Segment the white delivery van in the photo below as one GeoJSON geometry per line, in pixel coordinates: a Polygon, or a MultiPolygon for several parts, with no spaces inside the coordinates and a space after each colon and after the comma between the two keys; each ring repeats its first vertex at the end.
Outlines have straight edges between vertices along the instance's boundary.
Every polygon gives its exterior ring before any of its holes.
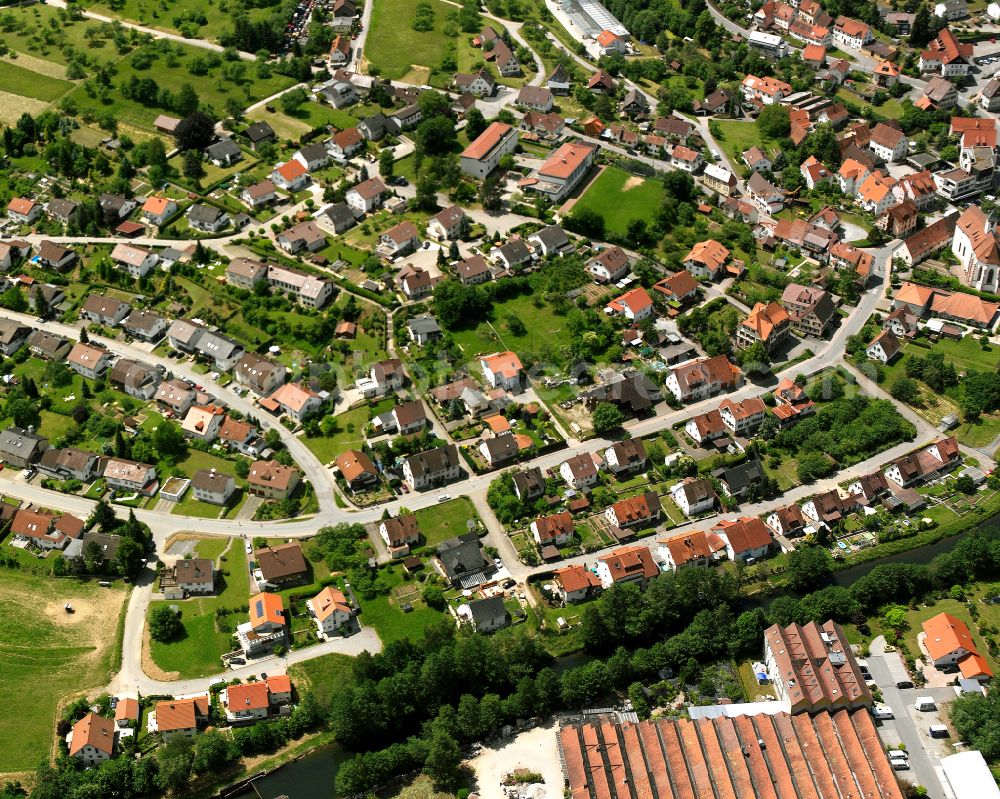
{"type": "Polygon", "coordinates": [[[915,702],[915,708],[919,711],[932,711],[936,709],[935,703],[932,697],[928,696],[921,697],[918,697],[915,702]]]}
{"type": "Polygon", "coordinates": [[[888,705],[882,704],[875,704],[872,708],[872,713],[875,719],[894,719],[894,714],[892,710],[888,705]]]}

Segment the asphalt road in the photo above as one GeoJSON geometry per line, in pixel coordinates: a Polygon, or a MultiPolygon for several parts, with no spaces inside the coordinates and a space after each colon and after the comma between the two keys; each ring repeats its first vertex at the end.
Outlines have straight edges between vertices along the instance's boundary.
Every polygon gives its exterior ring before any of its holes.
{"type": "Polygon", "coordinates": [[[924,742],[930,740],[926,729],[921,732],[917,725],[925,728],[939,721],[937,713],[915,711],[916,697],[931,695],[939,704],[956,698],[952,688],[931,688],[897,689],[885,661],[886,657],[898,657],[898,653],[884,653],[885,639],[881,635],[872,641],[867,661],[872,678],[881,691],[884,703],[892,708],[895,719],[876,722],[881,737],[887,745],[897,746],[900,741],[905,744],[909,757],[912,775],[908,772],[900,772],[900,777],[913,780],[926,788],[931,799],[950,799],[942,786],[942,774],[938,765],[938,754],[929,751],[924,742]]]}

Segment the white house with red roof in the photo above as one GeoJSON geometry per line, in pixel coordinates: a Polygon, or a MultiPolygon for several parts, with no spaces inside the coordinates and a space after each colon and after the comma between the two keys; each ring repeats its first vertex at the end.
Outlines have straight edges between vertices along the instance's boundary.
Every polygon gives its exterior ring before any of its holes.
{"type": "Polygon", "coordinates": [[[294,158],[277,167],[271,174],[271,180],[277,186],[288,191],[296,191],[305,186],[311,181],[307,168],[300,162],[294,158]]]}
{"type": "Polygon", "coordinates": [[[866,44],[873,40],[874,36],[869,25],[845,16],[841,16],[836,21],[833,31],[834,41],[839,45],[859,50],[866,44]]]}
{"type": "Polygon", "coordinates": [[[115,737],[114,722],[93,712],[90,712],[74,724],[67,740],[70,757],[74,758],[86,766],[96,766],[110,759],[114,751],[115,737]]]}
{"type": "Polygon", "coordinates": [[[172,216],[177,212],[178,206],[176,202],[170,198],[151,196],[145,202],[142,207],[142,215],[149,222],[158,226],[162,225],[172,216]]]}
{"type": "Polygon", "coordinates": [[[769,77],[760,77],[753,75],[746,75],[741,84],[742,93],[747,100],[755,100],[765,105],[775,104],[792,93],[791,85],[778,79],[769,77]]]}
{"type": "Polygon", "coordinates": [[[609,303],[605,308],[605,313],[612,315],[621,315],[630,321],[639,321],[652,315],[654,311],[653,301],[645,288],[639,286],[627,292],[609,303]]]}
{"type": "Polygon", "coordinates": [[[42,213],[42,205],[30,199],[17,197],[10,200],[7,209],[7,214],[10,219],[21,224],[29,224],[36,220],[42,213]]]}
{"type": "Polygon", "coordinates": [[[480,362],[484,376],[490,386],[517,393],[523,389],[524,370],[520,360],[516,353],[509,351],[504,351],[481,357],[480,362]]]}
{"type": "Polygon", "coordinates": [[[305,602],[316,623],[318,632],[324,638],[334,633],[352,620],[354,613],[346,597],[342,591],[333,586],[327,586],[314,597],[305,602]]]}

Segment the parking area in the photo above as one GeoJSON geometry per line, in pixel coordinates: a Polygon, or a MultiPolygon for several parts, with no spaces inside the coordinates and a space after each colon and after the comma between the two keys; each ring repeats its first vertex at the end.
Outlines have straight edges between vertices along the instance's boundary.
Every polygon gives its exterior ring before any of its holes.
{"type": "Polygon", "coordinates": [[[867,660],[872,679],[881,691],[884,703],[892,709],[894,718],[875,721],[879,734],[885,745],[890,748],[898,748],[901,743],[906,747],[910,769],[898,772],[902,779],[925,787],[930,799],[951,799],[942,786],[945,781],[939,759],[954,752],[952,738],[931,738],[930,726],[943,723],[941,708],[956,697],[954,689],[946,687],[896,688],[896,678],[886,658],[899,658],[898,652],[884,653],[884,639],[880,637],[874,640],[867,660]],[[932,697],[935,709],[917,710],[916,701],[923,697],[932,697]]]}

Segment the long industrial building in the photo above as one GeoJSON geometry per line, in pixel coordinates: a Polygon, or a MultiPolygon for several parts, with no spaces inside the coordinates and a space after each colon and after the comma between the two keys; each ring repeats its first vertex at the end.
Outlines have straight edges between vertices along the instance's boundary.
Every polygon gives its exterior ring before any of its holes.
{"type": "Polygon", "coordinates": [[[904,798],[868,710],[792,715],[785,713],[692,720],[663,719],[635,724],[620,724],[600,721],[563,726],[559,734],[559,748],[570,799],[900,799],[904,798]]]}
{"type": "Polygon", "coordinates": [[[628,39],[630,35],[628,29],[598,0],[561,0],[562,9],[579,28],[588,36],[595,37],[604,30],[609,30],[617,36],[628,39]]]}

